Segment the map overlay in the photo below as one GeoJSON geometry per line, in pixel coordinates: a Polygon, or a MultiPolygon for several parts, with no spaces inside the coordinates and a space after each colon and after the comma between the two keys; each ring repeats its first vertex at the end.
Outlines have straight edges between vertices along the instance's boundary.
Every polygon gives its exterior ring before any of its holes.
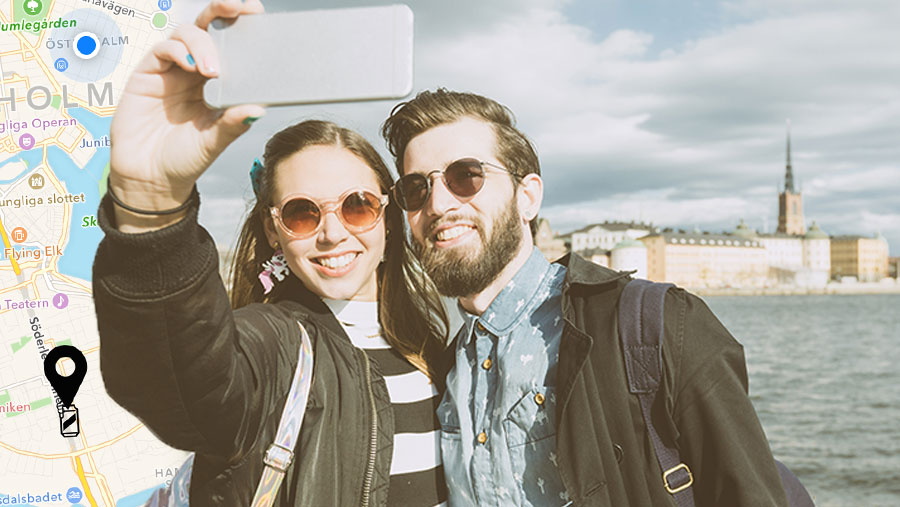
{"type": "MultiPolygon", "coordinates": [[[[104,506],[129,507],[143,505],[153,490],[169,482],[188,453],[165,446],[136,419],[107,396],[100,373],[99,342],[92,298],[91,264],[102,233],[96,223],[96,212],[109,168],[109,125],[120,94],[132,69],[153,45],[165,39],[173,29],[178,0],[11,0],[0,3],[0,506],[104,506]],[[78,413],[65,407],[44,373],[44,359],[52,348],[65,345],[76,347],[87,361],[86,375],[73,401],[78,413]],[[69,426],[61,428],[64,412],[69,426]]],[[[59,375],[71,375],[75,364],[65,358],[56,364],[59,375]]]]}

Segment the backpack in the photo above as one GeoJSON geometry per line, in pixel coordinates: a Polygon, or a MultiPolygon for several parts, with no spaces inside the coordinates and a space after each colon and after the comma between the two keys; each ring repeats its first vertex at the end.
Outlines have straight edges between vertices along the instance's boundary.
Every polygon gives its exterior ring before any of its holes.
{"type": "MultiPolygon", "coordinates": [[[[628,283],[620,296],[618,310],[618,328],[624,354],[629,391],[638,396],[644,421],[660,467],[663,472],[664,487],[674,498],[678,507],[694,507],[692,488],[693,478],[688,464],[682,462],[677,448],[666,445],[661,439],[651,420],[650,413],[661,380],[662,368],[661,346],[664,335],[664,301],[666,292],[675,285],[667,283],[656,283],[641,279],[633,279],[628,283]]],[[[774,460],[791,507],[815,507],[808,493],[797,477],[782,462],[774,460]]]]}
{"type": "MultiPolygon", "coordinates": [[[[276,434],[275,440],[268,448],[263,459],[265,467],[253,499],[250,505],[254,507],[269,507],[274,504],[283,478],[293,459],[293,449],[296,442],[305,412],[311,384],[313,369],[313,351],[310,339],[304,327],[298,322],[301,332],[301,346],[299,351],[298,362],[276,434]]],[[[168,487],[156,489],[143,507],[189,507],[190,478],[195,455],[191,453],[176,473],[168,487]]]]}

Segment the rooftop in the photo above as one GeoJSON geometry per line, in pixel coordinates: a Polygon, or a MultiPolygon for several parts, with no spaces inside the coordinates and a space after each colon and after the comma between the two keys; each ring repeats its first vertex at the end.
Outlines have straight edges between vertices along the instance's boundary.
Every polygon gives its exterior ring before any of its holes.
{"type": "Polygon", "coordinates": [[[585,226],[580,229],[573,231],[570,234],[587,232],[592,229],[600,227],[610,231],[618,231],[632,229],[638,229],[650,231],[655,230],[654,226],[649,223],[630,221],[632,222],[605,221],[602,223],[597,223],[585,226]]]}
{"type": "Polygon", "coordinates": [[[754,239],[740,237],[728,234],[720,234],[687,232],[681,230],[663,232],[646,236],[649,237],[661,236],[665,239],[666,243],[675,244],[686,244],[710,246],[760,247],[761,249],[763,245],[754,239]]]}

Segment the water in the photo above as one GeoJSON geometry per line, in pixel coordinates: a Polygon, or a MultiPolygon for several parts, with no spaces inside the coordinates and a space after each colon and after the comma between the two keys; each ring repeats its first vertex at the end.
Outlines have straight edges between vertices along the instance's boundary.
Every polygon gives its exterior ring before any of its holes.
{"type": "Polygon", "coordinates": [[[775,455],[797,474],[819,506],[900,506],[900,331],[900,295],[707,297],[707,303],[736,338],[744,345],[750,380],[750,393],[775,455]]]}
{"type": "Polygon", "coordinates": [[[93,257],[104,234],[98,227],[82,227],[83,216],[95,215],[100,201],[99,183],[103,170],[109,160],[108,148],[100,148],[83,169],[78,168],[65,152],[57,147],[49,147],[47,155],[48,163],[57,177],[63,182],[67,192],[75,195],[84,194],[85,202],[72,204],[72,212],[69,224],[69,239],[58,265],[59,272],[88,281],[92,278],[93,257]]]}

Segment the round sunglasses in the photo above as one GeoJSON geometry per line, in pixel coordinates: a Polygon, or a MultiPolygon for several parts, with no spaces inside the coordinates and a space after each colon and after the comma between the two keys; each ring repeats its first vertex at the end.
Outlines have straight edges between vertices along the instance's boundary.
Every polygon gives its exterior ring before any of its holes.
{"type": "Polygon", "coordinates": [[[387,195],[378,195],[366,189],[351,189],[335,200],[325,201],[317,201],[305,195],[295,194],[286,197],[278,207],[270,207],[270,212],[273,218],[289,236],[300,239],[313,236],[320,230],[324,222],[324,216],[331,212],[336,212],[337,217],[347,230],[352,233],[361,233],[373,229],[382,216],[389,199],[387,195]]]}
{"type": "Polygon", "coordinates": [[[422,209],[430,196],[433,189],[432,174],[440,174],[445,185],[453,194],[461,198],[468,198],[473,196],[483,188],[485,176],[485,166],[495,168],[511,174],[515,177],[519,177],[502,166],[472,158],[463,158],[450,163],[445,169],[432,171],[426,174],[420,173],[414,173],[408,174],[398,179],[392,190],[393,195],[398,205],[406,211],[413,212],[422,209]]]}

